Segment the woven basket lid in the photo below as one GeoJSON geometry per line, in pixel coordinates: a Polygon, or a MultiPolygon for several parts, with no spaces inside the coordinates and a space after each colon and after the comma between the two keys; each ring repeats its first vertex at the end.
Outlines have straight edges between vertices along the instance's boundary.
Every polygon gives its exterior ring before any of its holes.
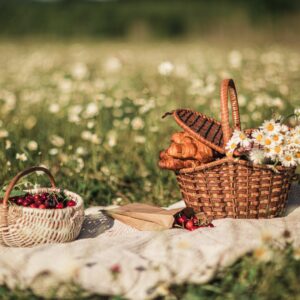
{"type": "Polygon", "coordinates": [[[212,118],[210,118],[203,114],[189,109],[178,109],[164,115],[172,114],[175,120],[178,124],[181,127],[193,137],[198,140],[205,144],[219,153],[225,154],[223,135],[221,123],[212,118]]]}

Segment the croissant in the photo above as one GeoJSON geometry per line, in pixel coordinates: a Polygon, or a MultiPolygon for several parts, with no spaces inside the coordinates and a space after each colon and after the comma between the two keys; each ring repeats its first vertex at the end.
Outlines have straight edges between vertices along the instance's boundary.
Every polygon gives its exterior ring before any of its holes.
{"type": "Polygon", "coordinates": [[[184,168],[188,168],[195,167],[201,164],[201,162],[200,161],[192,160],[187,160],[177,159],[170,156],[165,152],[167,151],[161,151],[160,154],[160,159],[159,164],[158,162],[160,168],[165,169],[174,170],[178,170],[184,168]]]}

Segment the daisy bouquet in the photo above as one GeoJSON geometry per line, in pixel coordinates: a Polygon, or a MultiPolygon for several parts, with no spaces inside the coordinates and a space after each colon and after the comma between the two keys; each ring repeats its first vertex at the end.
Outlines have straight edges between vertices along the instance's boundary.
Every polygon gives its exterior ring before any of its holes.
{"type": "Polygon", "coordinates": [[[273,166],[281,165],[285,167],[295,167],[300,164],[300,125],[295,126],[294,128],[290,128],[283,123],[290,117],[295,117],[299,122],[300,118],[300,108],[294,110],[294,113],[285,118],[279,117],[264,121],[260,127],[249,134],[239,130],[234,130],[232,137],[226,145],[226,149],[229,156],[238,155],[246,158],[255,164],[267,164],[273,166]]]}

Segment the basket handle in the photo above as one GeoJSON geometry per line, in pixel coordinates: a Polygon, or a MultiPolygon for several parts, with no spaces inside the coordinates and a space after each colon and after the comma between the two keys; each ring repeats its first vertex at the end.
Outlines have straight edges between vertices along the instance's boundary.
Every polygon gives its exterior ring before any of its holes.
{"type": "Polygon", "coordinates": [[[51,173],[47,168],[39,166],[33,166],[35,167],[31,167],[19,173],[12,179],[7,188],[3,199],[3,207],[7,209],[8,207],[8,202],[10,194],[14,187],[21,178],[29,174],[37,171],[41,171],[47,174],[50,180],[51,184],[53,188],[56,188],[56,184],[54,178],[51,173]]]}
{"type": "Polygon", "coordinates": [[[241,130],[241,126],[240,119],[239,109],[237,93],[234,82],[232,79],[223,79],[221,85],[221,119],[224,142],[224,146],[226,146],[232,135],[232,130],[229,121],[228,97],[228,91],[230,96],[232,115],[234,129],[236,129],[241,130]]]}

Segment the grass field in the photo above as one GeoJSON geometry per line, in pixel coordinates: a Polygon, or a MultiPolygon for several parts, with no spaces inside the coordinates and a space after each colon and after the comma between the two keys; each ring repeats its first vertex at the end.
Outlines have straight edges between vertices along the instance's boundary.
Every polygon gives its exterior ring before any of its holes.
{"type": "MultiPolygon", "coordinates": [[[[256,126],[264,119],[271,117],[271,113],[290,114],[295,107],[300,105],[300,54],[297,48],[279,45],[234,47],[227,45],[215,45],[197,42],[187,43],[147,43],[143,44],[86,42],[81,44],[76,42],[56,42],[26,41],[20,42],[4,41],[0,42],[0,161],[1,167],[0,180],[3,185],[19,171],[29,166],[42,164],[49,167],[55,176],[59,186],[75,191],[83,196],[87,206],[92,205],[124,204],[130,202],[142,202],[166,205],[181,199],[173,173],[159,170],[157,166],[158,152],[168,145],[171,133],[180,129],[172,118],[160,119],[165,112],[180,107],[189,107],[219,119],[219,86],[221,79],[228,77],[235,79],[239,94],[242,124],[244,128],[256,126]]],[[[40,176],[30,176],[29,181],[36,184],[47,184],[47,179],[40,176]]],[[[248,279],[236,277],[242,282],[248,279]]],[[[255,299],[250,297],[242,299],[255,299]]]]}

